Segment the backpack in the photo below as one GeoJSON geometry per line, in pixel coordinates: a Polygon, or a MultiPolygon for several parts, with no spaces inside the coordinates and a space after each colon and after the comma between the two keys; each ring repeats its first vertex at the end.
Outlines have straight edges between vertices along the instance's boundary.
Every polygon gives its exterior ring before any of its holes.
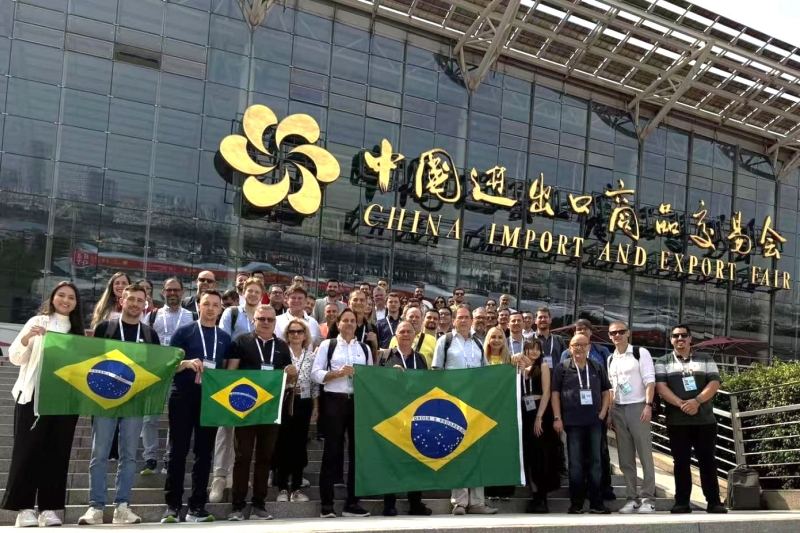
{"type": "Polygon", "coordinates": [[[240,311],[239,307],[232,307],[231,310],[231,336],[235,330],[235,326],[238,320],[239,315],[240,311]]]}
{"type": "Polygon", "coordinates": [[[758,472],[745,464],[741,464],[728,472],[728,486],[727,491],[726,506],[732,510],[759,510],[762,508],[761,503],[761,497],[760,478],[758,472]]]}
{"type": "MultiPolygon", "coordinates": [[[[446,368],[447,354],[449,349],[452,343],[454,337],[452,332],[445,333],[444,355],[444,359],[443,363],[442,368],[446,368]]],[[[484,348],[482,343],[473,336],[472,339],[480,348],[483,353],[484,348]]]]}
{"type": "MultiPolygon", "coordinates": [[[[106,330],[104,338],[113,338],[117,330],[118,326],[118,321],[112,319],[109,324],[106,330]]],[[[147,325],[143,323],[142,333],[145,343],[152,344],[152,329],[147,325]]]]}
{"type": "MultiPolygon", "coordinates": [[[[338,337],[330,340],[328,347],[327,358],[327,370],[331,370],[331,365],[332,357],[338,342],[338,337]]],[[[371,357],[371,353],[366,344],[359,341],[358,343],[361,347],[366,358],[371,357]]]]}

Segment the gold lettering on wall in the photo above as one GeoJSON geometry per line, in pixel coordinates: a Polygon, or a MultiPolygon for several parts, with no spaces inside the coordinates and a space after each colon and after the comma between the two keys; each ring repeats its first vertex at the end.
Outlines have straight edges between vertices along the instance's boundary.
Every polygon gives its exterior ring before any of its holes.
{"type": "Polygon", "coordinates": [[[376,209],[382,213],[383,211],[383,207],[377,204],[372,204],[367,207],[364,211],[363,219],[365,224],[370,227],[376,227],[378,223],[376,222],[372,222],[370,218],[373,210],[376,209]]]}
{"type": "Polygon", "coordinates": [[[550,253],[552,247],[553,241],[553,237],[552,232],[546,231],[542,233],[540,238],[540,242],[539,246],[543,253],[550,253]]]}
{"type": "Polygon", "coordinates": [[[518,227],[512,231],[507,225],[503,225],[503,234],[501,242],[501,246],[511,247],[518,248],[519,240],[520,228],[518,227]]]}

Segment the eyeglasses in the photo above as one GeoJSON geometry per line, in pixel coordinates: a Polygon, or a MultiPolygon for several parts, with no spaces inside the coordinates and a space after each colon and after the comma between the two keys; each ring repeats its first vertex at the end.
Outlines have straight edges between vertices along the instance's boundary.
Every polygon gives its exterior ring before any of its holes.
{"type": "Polygon", "coordinates": [[[623,329],[623,330],[610,331],[608,332],[609,336],[616,336],[625,334],[628,330],[627,329],[623,329]]]}
{"type": "Polygon", "coordinates": [[[674,339],[678,339],[689,338],[691,334],[687,333],[673,333],[675,334],[671,334],[671,338],[674,339]]]}
{"type": "Polygon", "coordinates": [[[457,292],[453,294],[456,296],[464,296],[465,293],[463,292],[457,292]]]}
{"type": "Polygon", "coordinates": [[[174,288],[170,289],[164,289],[164,292],[167,293],[178,293],[182,292],[182,289],[174,288]]]}
{"type": "Polygon", "coordinates": [[[277,318],[273,317],[266,317],[260,316],[262,317],[255,317],[254,320],[262,323],[266,322],[267,323],[275,323],[277,318]]]}
{"type": "Polygon", "coordinates": [[[571,344],[570,347],[573,348],[581,348],[583,349],[588,348],[589,344],[587,343],[577,343],[575,344],[571,344]]]}
{"type": "Polygon", "coordinates": [[[293,330],[287,330],[287,333],[290,335],[304,335],[305,333],[305,331],[301,329],[297,329],[293,330]]]}
{"type": "Polygon", "coordinates": [[[215,279],[207,278],[198,278],[197,281],[199,283],[204,283],[211,284],[215,283],[215,279]]]}

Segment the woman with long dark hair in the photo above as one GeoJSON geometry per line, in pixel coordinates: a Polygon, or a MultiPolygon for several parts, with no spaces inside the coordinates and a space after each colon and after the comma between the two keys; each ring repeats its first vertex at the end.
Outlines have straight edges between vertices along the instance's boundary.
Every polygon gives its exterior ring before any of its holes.
{"type": "Polygon", "coordinates": [[[525,341],[524,348],[524,356],[532,363],[525,368],[522,384],[522,403],[520,407],[522,414],[524,459],[526,474],[532,497],[526,512],[531,513],[548,513],[547,494],[560,488],[560,476],[559,471],[562,460],[560,440],[553,427],[553,414],[550,402],[551,372],[549,366],[543,362],[541,341],[535,337],[525,341]]]}
{"type": "Polygon", "coordinates": [[[73,438],[78,416],[74,415],[36,417],[35,391],[41,371],[44,337],[49,331],[84,336],[83,313],[78,289],[72,282],[64,281],[56,285],[39,313],[28,321],[9,348],[9,360],[20,368],[19,376],[12,390],[15,401],[13,450],[6,488],[1,507],[7,510],[18,511],[16,527],[58,526],[62,523],[56,512],[65,508],[68,469],[73,438]],[[38,517],[33,507],[38,499],[38,517]]]}
{"type": "Polygon", "coordinates": [[[447,302],[443,296],[437,296],[433,303],[433,308],[437,310],[447,307],[447,302]]]}
{"type": "Polygon", "coordinates": [[[91,325],[92,330],[101,322],[119,317],[121,309],[120,299],[125,288],[131,284],[130,276],[122,272],[117,272],[111,276],[104,291],[96,305],[94,310],[91,325]]]}

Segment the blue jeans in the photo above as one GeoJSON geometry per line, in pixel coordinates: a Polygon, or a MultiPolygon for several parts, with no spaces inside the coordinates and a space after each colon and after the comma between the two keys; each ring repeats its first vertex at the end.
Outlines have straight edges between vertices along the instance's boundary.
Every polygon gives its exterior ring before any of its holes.
{"type": "Polygon", "coordinates": [[[160,415],[149,415],[143,417],[143,425],[141,435],[143,446],[143,457],[145,461],[150,460],[157,461],[159,437],[158,430],[158,424],[160,415]]]}
{"type": "Polygon", "coordinates": [[[599,507],[603,505],[600,492],[601,473],[602,469],[601,456],[601,441],[603,426],[598,419],[598,423],[590,426],[566,426],[569,467],[569,488],[571,505],[582,508],[587,492],[587,484],[590,507],[599,507]]]}
{"type": "Polygon", "coordinates": [[[114,504],[129,503],[130,499],[136,466],[136,453],[143,422],[142,417],[124,418],[117,418],[95,417],[93,421],[92,442],[92,450],[89,468],[90,481],[89,502],[92,508],[104,509],[107,497],[107,487],[106,482],[108,458],[117,424],[120,428],[119,439],[119,456],[116,480],[116,492],[114,504]]]}

